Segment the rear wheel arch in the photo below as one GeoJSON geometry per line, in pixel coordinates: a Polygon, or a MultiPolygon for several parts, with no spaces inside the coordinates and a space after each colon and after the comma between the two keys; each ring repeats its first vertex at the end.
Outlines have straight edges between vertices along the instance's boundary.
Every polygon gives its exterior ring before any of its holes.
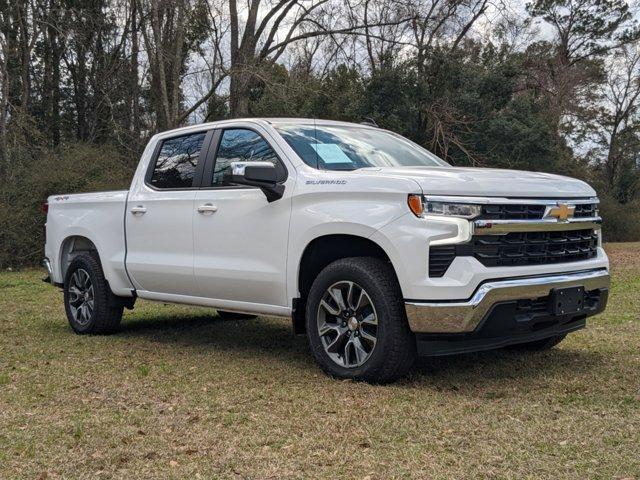
{"type": "Polygon", "coordinates": [[[101,263],[100,257],[98,249],[93,241],[86,237],[81,235],[73,235],[66,238],[62,243],[60,249],[60,258],[59,263],[61,278],[64,279],[67,271],[74,259],[76,257],[82,254],[91,254],[101,263]]]}
{"type": "Polygon", "coordinates": [[[106,284],[109,289],[110,294],[109,298],[112,305],[121,305],[128,309],[133,309],[137,295],[121,297],[117,296],[111,292],[110,282],[104,269],[99,251],[95,243],[87,237],[82,235],[72,235],[64,239],[61,245],[59,265],[63,284],[66,277],[68,269],[76,258],[82,255],[88,255],[94,259],[100,268],[101,274],[104,275],[106,284]]]}

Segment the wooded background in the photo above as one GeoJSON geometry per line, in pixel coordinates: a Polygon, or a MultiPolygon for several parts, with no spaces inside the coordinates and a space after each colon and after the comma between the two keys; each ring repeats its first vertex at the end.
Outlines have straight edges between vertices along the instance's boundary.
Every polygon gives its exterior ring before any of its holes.
{"type": "Polygon", "coordinates": [[[588,180],[599,192],[607,240],[640,240],[640,99],[640,34],[633,5],[621,0],[540,0],[527,4],[514,0],[158,0],[0,0],[0,268],[34,264],[42,257],[44,215],[38,209],[48,194],[126,188],[145,143],[153,133],[187,124],[243,116],[296,116],[361,121],[366,119],[407,136],[453,164],[513,168],[566,174],[588,180]]]}

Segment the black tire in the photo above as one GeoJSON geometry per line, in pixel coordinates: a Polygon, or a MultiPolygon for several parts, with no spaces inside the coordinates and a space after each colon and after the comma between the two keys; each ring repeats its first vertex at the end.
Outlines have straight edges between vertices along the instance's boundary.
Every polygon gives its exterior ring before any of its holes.
{"type": "MultiPolygon", "coordinates": [[[[373,383],[386,383],[391,382],[407,374],[415,361],[417,355],[415,337],[409,328],[403,299],[397,279],[391,265],[376,258],[354,257],[337,260],[322,270],[313,283],[308,296],[306,311],[306,326],[308,342],[315,359],[323,371],[333,377],[373,383]],[[320,304],[330,287],[344,283],[354,282],[357,288],[366,292],[369,304],[373,306],[372,312],[377,318],[375,329],[376,341],[362,364],[348,367],[337,363],[326,350],[319,332],[318,323],[320,304]]],[[[333,322],[342,322],[341,317],[323,314],[333,322]]],[[[342,362],[347,363],[347,353],[345,348],[342,362]]],[[[349,297],[347,293],[347,304],[351,303],[349,297]]],[[[361,336],[359,340],[363,342],[365,337],[361,336]]],[[[336,338],[340,337],[341,333],[336,333],[336,338]]],[[[344,327],[346,321],[339,326],[344,327]]],[[[352,335],[351,331],[344,335],[352,335]]],[[[353,331],[354,338],[357,332],[353,331]]]]}
{"type": "Polygon", "coordinates": [[[234,312],[219,310],[217,310],[217,313],[220,318],[224,320],[243,320],[254,319],[258,317],[256,315],[234,312]]]}
{"type": "Polygon", "coordinates": [[[66,273],[64,283],[64,299],[65,309],[70,326],[78,334],[108,334],[117,330],[123,314],[123,305],[112,292],[105,277],[98,259],[89,254],[82,254],[73,259],[66,273]],[[74,316],[73,310],[80,310],[73,305],[76,295],[69,290],[75,285],[74,275],[77,271],[84,279],[84,272],[88,275],[90,284],[93,288],[93,309],[88,313],[85,321],[78,315],[74,316]]]}
{"type": "Polygon", "coordinates": [[[513,345],[511,348],[513,349],[520,350],[539,351],[548,350],[556,346],[566,338],[566,334],[562,334],[531,342],[513,345]]]}

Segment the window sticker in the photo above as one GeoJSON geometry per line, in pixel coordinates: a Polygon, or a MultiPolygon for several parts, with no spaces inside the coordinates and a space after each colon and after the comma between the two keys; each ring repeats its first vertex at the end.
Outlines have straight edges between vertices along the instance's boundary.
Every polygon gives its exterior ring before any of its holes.
{"type": "Polygon", "coordinates": [[[327,164],[350,164],[354,163],[351,160],[337,144],[326,143],[328,144],[311,144],[311,146],[316,152],[321,159],[327,164]]]}

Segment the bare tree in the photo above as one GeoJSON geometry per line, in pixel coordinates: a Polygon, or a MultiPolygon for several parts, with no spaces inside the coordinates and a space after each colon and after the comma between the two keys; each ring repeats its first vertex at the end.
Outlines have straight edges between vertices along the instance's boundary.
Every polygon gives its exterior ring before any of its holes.
{"type": "MultiPolygon", "coordinates": [[[[439,64],[456,54],[463,42],[471,36],[475,26],[486,14],[490,4],[488,0],[430,0],[426,2],[418,0],[411,0],[410,10],[413,15],[411,30],[413,52],[418,78],[435,86],[440,80],[433,80],[433,76],[437,74],[439,64]]],[[[477,157],[463,139],[464,135],[470,131],[469,120],[459,111],[454,100],[446,98],[435,98],[420,107],[419,124],[429,145],[447,160],[452,149],[462,152],[473,165],[481,164],[481,159],[477,157]]]]}
{"type": "Polygon", "coordinates": [[[8,127],[11,118],[16,119],[19,125],[31,125],[29,117],[32,113],[33,93],[32,84],[33,64],[32,59],[36,45],[41,35],[41,29],[35,11],[36,6],[34,0],[6,0],[0,9],[0,179],[4,178],[8,169],[7,143],[8,127]]]}
{"type": "Polygon", "coordinates": [[[0,34],[3,39],[3,54],[7,76],[7,104],[9,108],[19,108],[22,113],[27,115],[30,111],[32,92],[32,56],[41,32],[35,12],[36,8],[34,0],[8,0],[0,11],[0,34]]]}
{"type": "Polygon", "coordinates": [[[62,13],[63,7],[58,0],[44,0],[38,3],[38,9],[36,13],[38,20],[42,26],[42,37],[41,42],[43,54],[43,81],[42,96],[43,110],[48,137],[53,145],[59,145],[61,138],[61,120],[60,113],[61,91],[61,67],[65,43],[65,39],[63,34],[62,13]]]}
{"type": "Polygon", "coordinates": [[[580,98],[590,93],[594,86],[601,80],[599,72],[594,62],[608,52],[637,39],[640,32],[626,0],[536,0],[527,7],[533,17],[540,18],[553,28],[555,35],[551,60],[542,65],[539,77],[543,82],[539,85],[546,94],[550,117],[559,136],[562,132],[564,115],[571,115],[584,99],[580,98]]]}
{"type": "Polygon", "coordinates": [[[640,119],[639,115],[640,81],[640,49],[638,43],[623,47],[610,58],[607,63],[607,69],[608,75],[604,93],[603,104],[596,118],[597,127],[597,142],[607,151],[604,160],[603,169],[608,186],[613,194],[617,196],[620,201],[627,201],[634,196],[635,191],[629,192],[630,188],[636,189],[637,185],[631,185],[622,178],[640,167],[636,156],[640,151],[640,119]],[[621,192],[621,181],[625,184],[621,192]]]}
{"type": "Polygon", "coordinates": [[[408,31],[410,27],[409,19],[413,16],[411,1],[379,0],[364,0],[364,2],[358,2],[349,8],[349,19],[351,25],[364,24],[363,33],[354,37],[358,45],[362,45],[362,49],[366,54],[369,68],[372,72],[392,65],[399,60],[402,47],[409,45],[408,31]]]}
{"type": "MultiPolygon", "coordinates": [[[[8,67],[7,63],[8,59],[8,48],[6,35],[4,29],[0,29],[0,178],[4,178],[5,172],[5,165],[7,160],[6,155],[7,124],[9,112],[9,97],[9,84],[8,67]]],[[[3,25],[5,20],[1,18],[3,25]]]]}
{"type": "Polygon", "coordinates": [[[140,29],[139,8],[137,0],[130,0],[130,55],[129,86],[130,90],[128,116],[128,129],[135,139],[138,140],[140,135],[140,100],[139,96],[140,92],[139,75],[139,33],[140,29]]]}
{"type": "MultiPolygon", "coordinates": [[[[261,0],[250,0],[247,10],[243,13],[239,9],[236,0],[228,0],[230,27],[230,107],[232,116],[244,116],[249,114],[249,93],[252,80],[263,62],[276,62],[291,44],[303,40],[316,37],[330,37],[345,35],[361,34],[365,27],[365,23],[354,24],[343,21],[340,14],[340,4],[326,0],[279,0],[272,2],[261,0]]],[[[406,21],[407,18],[367,25],[370,27],[390,25],[397,25],[406,21]]]]}
{"type": "Polygon", "coordinates": [[[413,20],[411,26],[413,40],[416,50],[416,58],[418,65],[423,65],[431,49],[439,45],[454,50],[469,34],[476,23],[486,12],[489,5],[488,0],[431,0],[427,2],[416,0],[411,7],[413,14],[413,20]]]}
{"type": "Polygon", "coordinates": [[[199,49],[208,32],[206,3],[198,0],[141,0],[138,8],[142,15],[142,26],[141,31],[149,64],[152,101],[157,120],[157,127],[161,129],[171,128],[180,124],[189,115],[184,111],[183,100],[182,83],[191,54],[199,49]]]}

